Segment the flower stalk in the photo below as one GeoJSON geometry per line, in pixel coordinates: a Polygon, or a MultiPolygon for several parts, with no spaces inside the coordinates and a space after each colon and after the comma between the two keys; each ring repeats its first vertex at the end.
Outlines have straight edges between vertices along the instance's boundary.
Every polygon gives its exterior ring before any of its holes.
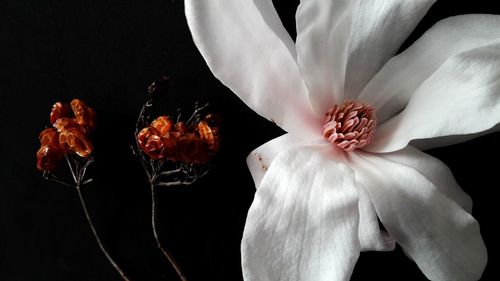
{"type": "Polygon", "coordinates": [[[113,259],[105,247],[98,234],[90,215],[81,190],[83,186],[92,182],[92,178],[85,179],[87,169],[94,161],[92,155],[93,147],[91,139],[91,133],[95,130],[96,120],[96,116],[94,110],[79,99],[73,99],[70,104],[60,102],[56,102],[53,106],[50,115],[50,122],[53,127],[44,129],[39,135],[41,146],[37,153],[37,168],[43,172],[43,177],[48,180],[76,189],[82,207],[87,221],[96,240],[101,250],[115,269],[120,275],[124,281],[130,281],[123,271],[113,259]],[[55,170],[59,162],[64,157],[74,183],[67,182],[57,176],[51,171],[55,170]]]}
{"type": "Polygon", "coordinates": [[[196,102],[194,111],[185,122],[181,121],[180,109],[175,122],[167,116],[160,116],[149,125],[147,112],[153,105],[154,99],[167,89],[168,78],[165,76],[150,85],[148,89],[148,99],[143,105],[136,122],[135,135],[135,147],[132,147],[132,151],[139,159],[150,184],[151,200],[151,220],[153,233],[157,246],[174,270],[181,281],[187,281],[187,279],[171,253],[161,242],[161,238],[158,226],[158,202],[156,192],[157,187],[168,187],[187,186],[192,184],[205,175],[209,169],[208,163],[217,151],[219,143],[218,132],[214,116],[209,114],[202,119],[201,112],[208,107],[208,103],[200,107],[196,102]]]}
{"type": "Polygon", "coordinates": [[[82,187],[94,180],[91,178],[85,179],[86,172],[88,167],[94,161],[92,157],[86,158],[82,164],[81,158],[77,159],[71,156],[65,155],[66,162],[69,168],[72,177],[75,183],[69,183],[59,178],[49,171],[44,171],[44,178],[62,185],[76,189],[85,217],[96,240],[100,249],[110,263],[119,274],[124,281],[131,281],[115,261],[107,250],[98,233],[88,210],[82,191],[82,187]]]}

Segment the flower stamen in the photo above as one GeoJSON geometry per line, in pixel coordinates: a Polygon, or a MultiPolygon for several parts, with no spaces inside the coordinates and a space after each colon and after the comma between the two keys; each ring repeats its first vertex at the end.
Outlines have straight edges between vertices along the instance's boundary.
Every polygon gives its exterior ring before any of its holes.
{"type": "Polygon", "coordinates": [[[341,105],[335,105],[326,112],[326,117],[324,125],[322,129],[323,136],[330,142],[347,152],[352,151],[357,148],[360,148],[368,144],[373,140],[376,124],[375,111],[373,107],[356,100],[347,100],[341,105]]]}

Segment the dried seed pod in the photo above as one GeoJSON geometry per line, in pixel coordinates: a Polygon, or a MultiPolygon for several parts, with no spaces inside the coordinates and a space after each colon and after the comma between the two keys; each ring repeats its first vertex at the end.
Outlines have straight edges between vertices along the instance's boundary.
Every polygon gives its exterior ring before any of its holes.
{"type": "Polygon", "coordinates": [[[67,117],[71,117],[71,112],[70,108],[66,103],[56,102],[53,106],[50,115],[50,124],[54,124],[57,120],[57,119],[67,117]]]}
{"type": "Polygon", "coordinates": [[[55,169],[58,161],[62,158],[63,154],[61,150],[58,146],[50,144],[46,144],[48,145],[43,145],[37,152],[37,169],[41,171],[51,171],[55,169]]]}
{"type": "Polygon", "coordinates": [[[200,137],[201,140],[205,142],[212,153],[214,153],[218,151],[219,147],[219,138],[217,133],[215,133],[219,131],[214,131],[208,124],[206,121],[200,121],[198,125],[198,130],[200,137]]]}
{"type": "Polygon", "coordinates": [[[77,123],[83,126],[88,126],[90,130],[94,130],[95,124],[95,112],[82,101],[78,99],[73,99],[70,104],[75,116],[75,119],[77,123]]]}
{"type": "Polygon", "coordinates": [[[71,151],[75,152],[78,156],[86,158],[89,157],[93,149],[92,143],[86,135],[82,130],[81,127],[72,127],[62,131],[59,136],[59,141],[62,151],[65,152],[71,151]]]}
{"type": "Polygon", "coordinates": [[[151,127],[155,128],[159,132],[161,136],[165,136],[171,130],[173,126],[173,122],[169,117],[165,116],[160,116],[154,120],[151,124],[151,127]]]}

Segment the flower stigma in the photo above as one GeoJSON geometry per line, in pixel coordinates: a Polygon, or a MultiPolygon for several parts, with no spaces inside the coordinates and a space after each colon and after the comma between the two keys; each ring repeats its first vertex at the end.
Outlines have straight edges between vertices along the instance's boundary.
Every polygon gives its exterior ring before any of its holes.
{"type": "Polygon", "coordinates": [[[347,152],[349,152],[367,145],[373,140],[377,122],[376,121],[375,111],[373,107],[357,100],[347,100],[340,105],[335,105],[328,110],[325,114],[326,118],[322,130],[322,134],[328,141],[347,152]]]}

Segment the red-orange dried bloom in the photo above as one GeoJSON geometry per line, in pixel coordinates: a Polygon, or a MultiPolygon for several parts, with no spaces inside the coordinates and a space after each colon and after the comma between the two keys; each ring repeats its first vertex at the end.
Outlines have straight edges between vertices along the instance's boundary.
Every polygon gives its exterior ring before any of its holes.
{"type": "MultiPolygon", "coordinates": [[[[83,127],[73,118],[60,118],[54,123],[53,124],[54,128],[56,128],[59,133],[60,133],[71,128],[75,128],[75,127],[79,128],[83,127]]],[[[86,132],[87,132],[85,128],[81,128],[86,132]]]]}
{"type": "Polygon", "coordinates": [[[45,129],[39,135],[41,146],[37,153],[37,168],[41,170],[45,170],[49,171],[55,168],[57,162],[63,157],[65,153],[72,152],[76,153],[78,156],[86,158],[89,157],[93,149],[89,133],[95,126],[95,112],[82,101],[75,98],[69,107],[66,103],[57,102],[53,105],[50,115],[50,121],[54,128],[45,129]]]}
{"type": "Polygon", "coordinates": [[[42,171],[49,171],[54,170],[58,161],[62,158],[63,154],[60,148],[54,145],[49,144],[41,147],[37,152],[37,168],[42,171]]]}
{"type": "Polygon", "coordinates": [[[208,162],[219,149],[219,137],[217,123],[218,125],[218,116],[210,114],[196,125],[191,125],[181,121],[174,124],[172,120],[166,116],[161,116],[155,119],[149,127],[144,128],[138,133],[137,138],[139,148],[153,159],[165,159],[177,162],[196,164],[203,164],[208,162]]]}
{"type": "Polygon", "coordinates": [[[59,144],[58,135],[57,131],[53,128],[48,128],[44,130],[39,134],[39,138],[41,145],[42,146],[43,146],[51,144],[57,144],[57,147],[59,144]]]}
{"type": "Polygon", "coordinates": [[[92,108],[88,107],[84,102],[78,99],[73,99],[70,104],[75,116],[75,119],[77,123],[83,126],[88,126],[89,130],[94,130],[95,128],[95,113],[92,108]]]}
{"type": "Polygon", "coordinates": [[[56,102],[53,106],[50,115],[50,123],[53,124],[57,121],[57,119],[65,117],[70,117],[71,115],[71,111],[68,105],[64,103],[58,102],[56,102]]]}
{"type": "Polygon", "coordinates": [[[149,155],[152,159],[161,159],[165,158],[165,156],[163,152],[164,144],[162,137],[157,135],[151,135],[147,140],[144,146],[143,151],[149,155]]]}
{"type": "Polygon", "coordinates": [[[174,161],[176,161],[177,153],[177,140],[179,136],[178,133],[172,132],[170,132],[162,136],[163,145],[163,149],[162,153],[163,153],[165,158],[174,161]]]}
{"type": "Polygon", "coordinates": [[[143,128],[138,134],[137,138],[140,148],[153,159],[159,159],[164,158],[162,154],[163,150],[163,141],[160,135],[159,131],[152,127],[143,128]]]}
{"type": "Polygon", "coordinates": [[[61,148],[65,153],[69,151],[75,152],[78,156],[86,158],[90,156],[90,155],[93,150],[92,144],[90,140],[80,127],[73,127],[63,131],[59,135],[59,141],[61,148]]]}
{"type": "Polygon", "coordinates": [[[181,121],[182,122],[178,122],[174,125],[175,131],[180,133],[183,134],[187,133],[189,130],[188,125],[187,127],[186,123],[181,121]]]}
{"type": "Polygon", "coordinates": [[[154,128],[150,127],[145,127],[138,133],[137,138],[139,145],[142,149],[144,147],[146,143],[148,138],[153,135],[159,135],[159,131],[154,128]]]}
{"type": "Polygon", "coordinates": [[[215,130],[209,126],[207,122],[203,121],[201,121],[198,125],[198,130],[200,137],[201,140],[205,142],[212,153],[214,153],[218,151],[219,147],[219,141],[218,130],[219,129],[215,130]]]}
{"type": "Polygon", "coordinates": [[[44,170],[49,171],[55,169],[57,162],[62,158],[63,154],[61,149],[59,145],[58,134],[56,130],[52,128],[49,128],[44,130],[40,133],[39,137],[41,144],[41,148],[37,152],[37,168],[40,170],[44,170]]]}
{"type": "Polygon", "coordinates": [[[161,136],[165,136],[171,130],[173,126],[173,121],[166,116],[160,116],[154,120],[151,124],[151,127],[155,128],[159,132],[161,136]]]}
{"type": "Polygon", "coordinates": [[[199,136],[193,133],[187,133],[182,135],[178,138],[177,145],[177,160],[186,163],[201,164],[206,163],[211,159],[209,152],[208,145],[203,141],[199,137],[199,136]]]}

